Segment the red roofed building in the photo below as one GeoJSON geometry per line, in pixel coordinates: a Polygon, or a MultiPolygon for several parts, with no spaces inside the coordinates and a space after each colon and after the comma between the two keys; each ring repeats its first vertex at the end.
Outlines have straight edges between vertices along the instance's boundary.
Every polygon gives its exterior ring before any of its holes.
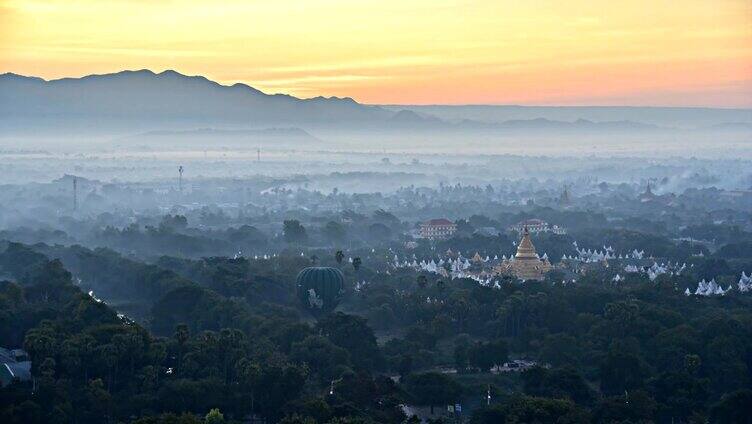
{"type": "Polygon", "coordinates": [[[432,219],[421,224],[420,229],[420,237],[434,240],[432,239],[445,239],[451,237],[456,232],[457,228],[456,224],[447,219],[442,218],[440,219],[432,219]]]}

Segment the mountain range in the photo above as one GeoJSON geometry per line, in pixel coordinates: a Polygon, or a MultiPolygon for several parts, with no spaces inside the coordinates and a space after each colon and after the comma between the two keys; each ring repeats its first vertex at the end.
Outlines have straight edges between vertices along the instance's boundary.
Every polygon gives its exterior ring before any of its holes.
{"type": "Polygon", "coordinates": [[[287,95],[269,95],[245,84],[222,85],[200,76],[186,76],[174,71],[154,72],[147,70],[141,70],[46,81],[39,78],[8,74],[0,75],[0,115],[2,121],[17,120],[52,121],[56,126],[62,121],[97,121],[102,124],[118,126],[135,124],[139,127],[157,129],[166,127],[181,128],[183,123],[205,126],[220,125],[241,125],[248,127],[336,122],[360,122],[387,119],[394,113],[378,107],[362,105],[349,98],[321,97],[302,99],[287,95]]]}
{"type": "Polygon", "coordinates": [[[278,140],[289,136],[302,143],[315,142],[317,136],[328,131],[373,132],[389,134],[411,133],[472,134],[476,132],[484,134],[627,134],[665,133],[700,129],[704,132],[752,134],[752,111],[747,109],[570,107],[479,106],[382,106],[361,104],[350,98],[322,97],[303,99],[283,94],[268,94],[244,84],[223,85],[201,76],[189,76],[170,70],[158,73],[146,69],[47,81],[43,79],[8,73],[0,75],[0,129],[6,134],[81,134],[104,133],[114,135],[122,141],[130,137],[150,142],[173,137],[189,140],[224,139],[278,140]]]}

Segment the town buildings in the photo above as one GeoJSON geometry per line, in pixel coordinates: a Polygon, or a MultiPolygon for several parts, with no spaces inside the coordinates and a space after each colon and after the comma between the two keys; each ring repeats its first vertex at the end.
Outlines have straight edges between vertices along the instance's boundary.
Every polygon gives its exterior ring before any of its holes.
{"type": "Polygon", "coordinates": [[[420,227],[419,237],[433,240],[438,239],[446,239],[451,237],[457,232],[457,225],[448,219],[443,218],[439,219],[432,219],[421,224],[420,227]]]}

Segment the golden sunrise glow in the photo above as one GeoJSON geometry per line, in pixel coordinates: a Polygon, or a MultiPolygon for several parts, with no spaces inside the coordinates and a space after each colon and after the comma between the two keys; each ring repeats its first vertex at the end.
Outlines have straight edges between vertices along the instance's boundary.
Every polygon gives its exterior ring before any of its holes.
{"type": "Polygon", "coordinates": [[[752,0],[558,1],[326,0],[262,1],[90,0],[0,0],[0,71],[54,78],[146,68],[158,71],[171,68],[186,74],[200,74],[223,83],[243,82],[270,93],[282,92],[304,97],[323,95],[350,96],[361,102],[416,104],[435,103],[602,104],[752,106],[752,0]]]}

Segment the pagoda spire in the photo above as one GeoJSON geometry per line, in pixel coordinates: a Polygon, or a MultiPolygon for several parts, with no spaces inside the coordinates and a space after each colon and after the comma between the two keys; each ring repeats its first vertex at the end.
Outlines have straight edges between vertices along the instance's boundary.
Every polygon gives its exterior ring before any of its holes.
{"type": "Polygon", "coordinates": [[[537,256],[535,248],[531,240],[529,230],[527,226],[525,226],[523,232],[522,238],[520,242],[517,247],[517,252],[515,256],[516,259],[537,259],[537,256]]]}

